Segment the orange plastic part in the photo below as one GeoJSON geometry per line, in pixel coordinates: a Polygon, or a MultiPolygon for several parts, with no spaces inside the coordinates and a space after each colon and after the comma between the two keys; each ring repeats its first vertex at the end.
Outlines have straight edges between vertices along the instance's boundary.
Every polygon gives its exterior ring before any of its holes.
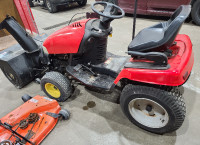
{"type": "MultiPolygon", "coordinates": [[[[57,123],[58,119],[47,115],[46,113],[49,112],[58,114],[61,109],[57,101],[50,99],[46,97],[39,96],[35,96],[35,97],[25,103],[19,107],[2,118],[0,119],[2,123],[7,123],[15,127],[11,128],[14,130],[16,129],[18,125],[17,125],[21,120],[26,119],[29,115],[31,113],[38,113],[39,117],[39,119],[35,124],[32,130],[34,134],[29,140],[37,145],[41,143],[41,142],[49,133],[55,126],[57,123]]],[[[4,141],[9,139],[11,142],[15,142],[16,139],[13,135],[10,139],[11,134],[12,135],[11,131],[8,130],[1,126],[0,127],[0,142],[4,141]]],[[[28,131],[32,129],[33,124],[29,124],[27,128],[23,130],[23,129],[18,128],[16,132],[20,134],[25,137],[28,133],[28,131]]],[[[26,143],[26,145],[30,145],[30,143],[26,143]]]]}

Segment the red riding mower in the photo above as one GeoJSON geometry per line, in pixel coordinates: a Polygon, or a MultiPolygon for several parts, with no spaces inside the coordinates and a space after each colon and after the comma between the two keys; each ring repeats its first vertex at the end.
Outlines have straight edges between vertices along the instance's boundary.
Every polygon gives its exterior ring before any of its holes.
{"type": "Polygon", "coordinates": [[[37,145],[41,143],[44,138],[48,135],[58,122],[58,118],[60,117],[65,120],[69,119],[70,113],[66,110],[61,110],[61,109],[57,101],[46,97],[38,96],[33,97],[33,98],[28,95],[23,95],[22,99],[25,103],[19,107],[2,118],[0,120],[0,145],[37,145]]]}
{"type": "Polygon", "coordinates": [[[30,37],[19,25],[12,17],[8,17],[0,24],[2,29],[7,29],[20,44],[5,50],[0,53],[0,67],[5,75],[17,88],[21,88],[37,78],[41,78],[41,86],[46,95],[58,101],[65,101],[73,92],[73,83],[84,85],[96,91],[110,92],[119,87],[122,91],[120,98],[120,104],[123,111],[130,121],[140,127],[151,132],[161,134],[174,131],[180,127],[184,121],[186,110],[185,104],[181,93],[179,87],[186,82],[191,72],[194,60],[190,38],[186,35],[180,35],[178,33],[182,25],[190,13],[191,7],[188,5],[183,5],[178,8],[167,22],[162,22],[158,24],[144,29],[137,34],[128,47],[128,56],[119,56],[107,52],[107,44],[108,36],[112,34],[112,28],[110,24],[114,19],[118,19],[124,17],[124,11],[119,7],[113,4],[105,2],[97,2],[92,5],[93,11],[100,15],[100,19],[93,18],[79,21],[73,23],[52,34],[42,43],[45,38],[44,36],[38,36],[35,38],[30,37]],[[114,15],[111,12],[113,8],[117,9],[122,14],[114,15]],[[103,12],[97,10],[95,5],[104,5],[103,12]]]}

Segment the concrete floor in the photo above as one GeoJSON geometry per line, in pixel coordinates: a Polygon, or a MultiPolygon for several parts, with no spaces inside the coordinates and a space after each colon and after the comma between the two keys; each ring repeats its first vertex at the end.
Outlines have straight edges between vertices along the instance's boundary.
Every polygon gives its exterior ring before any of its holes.
{"type": "MultiPolygon", "coordinates": [[[[195,62],[191,76],[188,82],[184,85],[185,89],[185,93],[184,94],[187,110],[186,118],[181,128],[175,132],[163,135],[158,135],[147,132],[130,123],[121,110],[120,105],[111,102],[115,100],[114,95],[104,95],[90,92],[86,90],[81,86],[77,88],[75,95],[66,102],[61,103],[62,108],[68,109],[71,113],[71,117],[69,121],[61,121],[42,143],[44,145],[53,145],[57,144],[62,145],[134,145],[142,144],[147,145],[199,145],[200,143],[199,131],[200,127],[200,97],[199,99],[200,91],[200,76],[199,72],[200,52],[200,28],[191,23],[185,23],[180,32],[189,35],[192,41],[195,58],[195,62]],[[93,101],[97,104],[95,107],[88,110],[83,110],[83,108],[89,101],[93,101]],[[105,100],[112,100],[108,101],[105,100]]],[[[24,94],[28,94],[33,96],[38,94],[40,95],[44,95],[38,84],[33,83],[20,90],[16,89],[3,75],[0,71],[0,118],[22,104],[20,97],[24,94]]],[[[41,33],[46,32],[45,33],[50,34],[66,25],[64,25],[48,30],[44,30],[44,29],[54,25],[62,24],[69,20],[75,13],[80,12],[84,13],[85,12],[91,11],[89,4],[94,1],[90,0],[84,8],[78,8],[76,5],[71,8],[67,8],[54,14],[49,13],[40,7],[31,8],[40,32],[41,33]]],[[[127,16],[122,19],[112,21],[113,31],[113,37],[109,38],[108,51],[122,55],[126,55],[127,47],[131,40],[132,24],[132,18],[127,16]]],[[[156,17],[147,17],[143,16],[137,19],[137,27],[136,32],[146,27],[150,26],[163,20],[156,17]]],[[[76,17],[85,16],[81,14],[76,17]]]]}

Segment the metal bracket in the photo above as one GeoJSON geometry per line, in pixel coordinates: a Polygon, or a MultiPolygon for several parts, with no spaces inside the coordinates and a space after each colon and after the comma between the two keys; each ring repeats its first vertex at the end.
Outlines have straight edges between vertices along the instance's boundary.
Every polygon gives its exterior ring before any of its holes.
{"type": "Polygon", "coordinates": [[[47,112],[46,111],[46,115],[50,116],[56,119],[60,117],[60,115],[55,113],[47,112]]]}

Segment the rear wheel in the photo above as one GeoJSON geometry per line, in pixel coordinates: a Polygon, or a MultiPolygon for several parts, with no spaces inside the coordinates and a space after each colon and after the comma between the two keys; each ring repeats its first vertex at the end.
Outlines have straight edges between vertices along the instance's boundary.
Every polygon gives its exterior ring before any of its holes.
{"type": "Polygon", "coordinates": [[[69,79],[60,73],[58,72],[50,72],[46,73],[41,80],[41,87],[43,91],[44,91],[47,96],[60,102],[64,102],[65,101],[71,96],[72,92],[72,87],[70,82],[69,79]]]}
{"type": "Polygon", "coordinates": [[[47,8],[50,13],[54,13],[57,12],[57,6],[53,4],[52,4],[50,0],[46,0],[45,2],[47,3],[45,4],[47,8]]]}
{"type": "Polygon", "coordinates": [[[80,6],[85,6],[87,2],[87,0],[81,0],[77,2],[80,6]]]}
{"type": "Polygon", "coordinates": [[[193,5],[191,14],[192,18],[195,23],[196,24],[200,26],[200,0],[196,0],[193,5]]]}
{"type": "Polygon", "coordinates": [[[178,129],[182,124],[184,120],[186,111],[185,104],[179,90],[173,88],[169,90],[164,90],[162,89],[149,87],[145,86],[140,86],[128,85],[126,86],[125,86],[122,92],[120,99],[120,104],[123,111],[130,121],[139,127],[151,132],[159,134],[161,134],[174,131],[178,129]]]}

